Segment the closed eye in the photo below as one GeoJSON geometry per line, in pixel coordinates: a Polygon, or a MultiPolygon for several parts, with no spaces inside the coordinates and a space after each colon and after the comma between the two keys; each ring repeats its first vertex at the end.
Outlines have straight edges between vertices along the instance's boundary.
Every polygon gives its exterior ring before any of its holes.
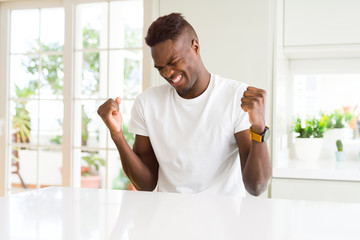
{"type": "Polygon", "coordinates": [[[174,66],[178,64],[182,59],[183,58],[179,58],[169,63],[169,65],[174,66]]]}
{"type": "MultiPolygon", "coordinates": [[[[182,57],[174,59],[165,66],[176,66],[183,58],[182,57]]],[[[153,66],[159,71],[163,69],[165,67],[163,66],[155,66],[157,65],[153,66]]]]}

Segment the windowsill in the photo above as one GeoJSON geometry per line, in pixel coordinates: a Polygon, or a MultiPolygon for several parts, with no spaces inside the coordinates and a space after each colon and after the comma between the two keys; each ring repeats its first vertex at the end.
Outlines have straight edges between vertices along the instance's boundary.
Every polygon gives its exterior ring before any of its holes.
{"type": "Polygon", "coordinates": [[[352,181],[360,181],[360,159],[347,159],[343,162],[337,162],[336,160],[324,159],[320,159],[316,161],[301,161],[296,159],[284,158],[280,158],[283,159],[273,166],[273,178],[284,178],[307,179],[329,180],[352,181]]]}

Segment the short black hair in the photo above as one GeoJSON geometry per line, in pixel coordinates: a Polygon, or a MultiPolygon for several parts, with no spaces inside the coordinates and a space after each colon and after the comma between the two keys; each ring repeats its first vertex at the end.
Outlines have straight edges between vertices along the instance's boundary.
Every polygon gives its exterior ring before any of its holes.
{"type": "Polygon", "coordinates": [[[191,25],[185,20],[181,13],[171,13],[171,14],[160,17],[152,23],[148,30],[147,35],[145,38],[146,44],[151,47],[155,46],[157,44],[167,40],[176,40],[180,35],[186,31],[190,31],[196,39],[198,39],[195,31],[191,25]]]}

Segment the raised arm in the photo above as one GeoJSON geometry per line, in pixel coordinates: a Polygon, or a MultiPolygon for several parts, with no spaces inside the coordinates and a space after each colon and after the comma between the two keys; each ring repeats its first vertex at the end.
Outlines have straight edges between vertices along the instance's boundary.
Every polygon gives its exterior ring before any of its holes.
{"type": "MultiPolygon", "coordinates": [[[[249,138],[249,129],[235,134],[235,137],[238,145],[241,162],[242,174],[245,187],[250,194],[257,196],[266,190],[271,173],[271,165],[266,142],[258,142],[249,138]]],[[[245,112],[248,112],[249,116],[249,120],[252,126],[252,130],[256,133],[261,134],[265,129],[265,103],[266,91],[252,87],[249,87],[244,93],[241,106],[245,112]]]]}
{"type": "Polygon", "coordinates": [[[98,108],[98,113],[108,128],[112,138],[119,152],[123,169],[137,190],[151,191],[154,190],[157,184],[158,174],[158,163],[151,145],[149,138],[144,136],[136,135],[134,145],[132,150],[126,141],[122,129],[122,116],[119,110],[120,100],[119,96],[115,101],[113,99],[109,99],[102,105],[98,108]]]}

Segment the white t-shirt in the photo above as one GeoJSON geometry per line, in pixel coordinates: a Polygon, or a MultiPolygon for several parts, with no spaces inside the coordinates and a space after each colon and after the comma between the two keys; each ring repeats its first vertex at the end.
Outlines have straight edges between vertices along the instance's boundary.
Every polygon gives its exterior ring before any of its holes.
{"type": "Polygon", "coordinates": [[[185,99],[179,96],[174,88],[169,83],[159,86],[150,88],[138,96],[133,106],[129,131],[135,134],[149,137],[154,151],[159,164],[158,191],[171,192],[220,194],[245,196],[245,189],[243,183],[238,148],[234,134],[250,128],[250,124],[247,113],[241,109],[241,99],[247,87],[244,83],[211,75],[210,83],[204,93],[194,99],[185,99]]]}

